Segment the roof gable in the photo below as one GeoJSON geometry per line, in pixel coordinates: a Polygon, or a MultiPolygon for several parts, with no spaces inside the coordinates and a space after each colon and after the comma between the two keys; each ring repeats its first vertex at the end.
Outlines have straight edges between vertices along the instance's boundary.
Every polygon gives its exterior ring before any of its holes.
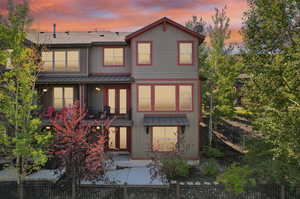
{"type": "Polygon", "coordinates": [[[126,36],[125,39],[127,41],[131,40],[133,38],[138,36],[147,31],[156,27],[161,24],[166,23],[167,23],[173,26],[174,27],[179,29],[199,39],[202,43],[203,40],[204,42],[205,36],[201,35],[196,32],[191,30],[184,26],[166,17],[164,17],[160,19],[138,30],[126,36]]]}

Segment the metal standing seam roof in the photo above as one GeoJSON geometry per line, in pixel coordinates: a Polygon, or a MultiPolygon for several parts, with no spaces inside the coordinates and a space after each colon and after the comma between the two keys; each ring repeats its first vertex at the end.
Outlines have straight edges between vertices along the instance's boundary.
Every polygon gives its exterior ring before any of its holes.
{"type": "Polygon", "coordinates": [[[38,84],[49,83],[57,84],[64,83],[115,83],[113,82],[119,83],[124,82],[128,82],[128,83],[133,81],[133,78],[129,75],[94,75],[90,76],[45,76],[41,76],[39,77],[37,82],[38,84]]]}
{"type": "Polygon", "coordinates": [[[169,116],[163,115],[150,115],[152,116],[145,115],[144,118],[144,126],[188,126],[188,120],[186,116],[187,115],[167,115],[169,116]]]}

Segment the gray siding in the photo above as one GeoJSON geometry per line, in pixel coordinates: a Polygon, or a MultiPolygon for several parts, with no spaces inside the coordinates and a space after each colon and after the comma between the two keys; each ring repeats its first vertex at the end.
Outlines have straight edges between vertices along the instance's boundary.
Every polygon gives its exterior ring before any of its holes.
{"type": "Polygon", "coordinates": [[[132,60],[133,60],[132,67],[132,75],[136,78],[198,78],[198,61],[196,57],[198,46],[198,39],[168,24],[165,33],[163,30],[163,25],[160,25],[148,31],[131,40],[132,60]],[[194,66],[178,66],[177,63],[177,41],[194,41],[194,66]],[[136,41],[152,41],[153,54],[152,55],[152,66],[136,66],[136,41]]]}

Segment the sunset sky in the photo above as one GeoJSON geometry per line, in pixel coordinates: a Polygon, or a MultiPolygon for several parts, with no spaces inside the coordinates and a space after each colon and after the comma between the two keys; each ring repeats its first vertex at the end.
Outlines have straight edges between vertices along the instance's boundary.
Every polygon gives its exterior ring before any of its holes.
{"type": "MultiPolygon", "coordinates": [[[[242,24],[242,19],[243,13],[247,8],[246,0],[30,0],[31,15],[34,17],[33,28],[39,31],[51,31],[53,22],[57,24],[57,31],[67,31],[92,30],[96,28],[100,30],[127,31],[134,31],[160,18],[165,16],[183,24],[194,15],[202,18],[210,24],[211,22],[211,17],[214,13],[214,8],[222,8],[227,4],[227,15],[231,18],[232,42],[239,42],[241,39],[238,32],[242,24]]],[[[7,0],[0,0],[0,13],[5,13],[7,0]]],[[[22,0],[14,0],[17,2],[22,0]]]]}

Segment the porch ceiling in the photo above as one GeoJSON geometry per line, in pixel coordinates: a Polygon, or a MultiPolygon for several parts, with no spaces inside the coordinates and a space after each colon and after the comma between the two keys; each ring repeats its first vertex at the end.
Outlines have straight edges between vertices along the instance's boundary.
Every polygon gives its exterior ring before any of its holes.
{"type": "Polygon", "coordinates": [[[133,81],[133,78],[129,75],[92,75],[90,76],[40,76],[38,79],[37,84],[52,84],[79,83],[83,83],[90,84],[99,83],[103,84],[108,83],[129,83],[133,81]]]}

